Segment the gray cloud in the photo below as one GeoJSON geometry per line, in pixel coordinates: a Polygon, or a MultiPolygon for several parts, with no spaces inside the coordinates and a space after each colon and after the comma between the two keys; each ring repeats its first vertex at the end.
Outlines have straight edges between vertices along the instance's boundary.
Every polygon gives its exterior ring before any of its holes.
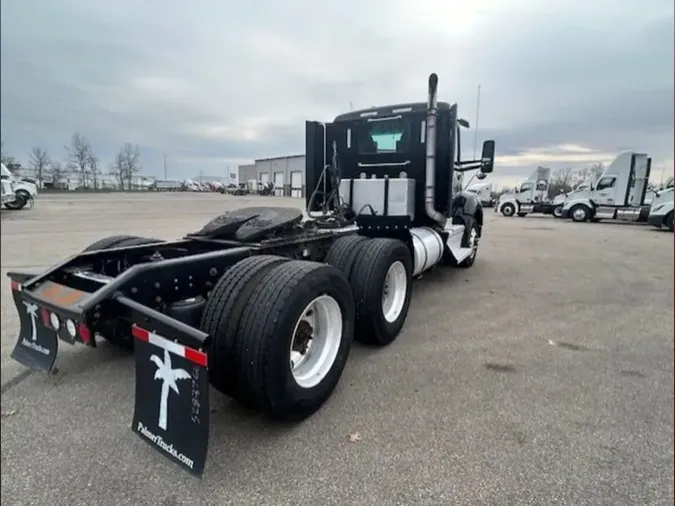
{"type": "MultiPolygon", "coordinates": [[[[440,99],[459,102],[461,114],[474,123],[477,83],[482,85],[479,139],[495,138],[501,160],[494,178],[508,181],[530,173],[532,165],[584,165],[628,148],[647,152],[654,157],[655,166],[673,169],[673,2],[657,1],[618,5],[605,0],[592,2],[515,0],[507,4],[491,0],[472,6],[449,0],[320,3],[303,0],[282,3],[267,0],[248,5],[206,0],[189,4],[175,0],[92,2],[85,0],[3,2],[1,19],[1,97],[2,135],[6,151],[24,158],[30,147],[39,143],[58,156],[74,130],[88,135],[101,159],[110,160],[122,142],[131,141],[140,144],[147,173],[161,175],[162,153],[168,153],[174,176],[190,177],[200,170],[219,175],[243,160],[304,151],[304,119],[326,120],[349,108],[424,99],[426,77],[431,70],[440,74],[440,99]],[[580,146],[573,155],[560,154],[559,145],[580,146]]],[[[473,149],[473,131],[465,135],[464,153],[473,149]]]]}

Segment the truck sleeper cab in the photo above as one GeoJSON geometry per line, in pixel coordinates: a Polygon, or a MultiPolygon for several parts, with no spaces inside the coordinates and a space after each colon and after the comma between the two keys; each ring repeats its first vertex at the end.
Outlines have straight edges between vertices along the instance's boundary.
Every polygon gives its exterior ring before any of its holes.
{"type": "Polygon", "coordinates": [[[646,222],[650,211],[650,205],[645,205],[645,199],[651,167],[651,159],[646,154],[627,151],[617,156],[598,179],[596,183],[591,186],[590,194],[586,196],[572,196],[566,200],[562,210],[562,218],[568,218],[576,222],[584,222],[588,221],[597,222],[603,219],[611,219],[636,222],[646,222]]]}

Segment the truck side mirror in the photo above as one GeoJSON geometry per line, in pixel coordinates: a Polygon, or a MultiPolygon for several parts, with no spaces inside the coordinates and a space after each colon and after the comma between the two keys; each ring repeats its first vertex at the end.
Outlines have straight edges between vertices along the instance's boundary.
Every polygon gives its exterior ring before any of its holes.
{"type": "Polygon", "coordinates": [[[484,180],[487,176],[487,174],[481,171],[480,171],[475,175],[476,179],[480,180],[484,180]]]}
{"type": "Polygon", "coordinates": [[[481,172],[487,174],[493,172],[494,165],[495,145],[495,140],[487,140],[483,142],[481,160],[481,172]]]}

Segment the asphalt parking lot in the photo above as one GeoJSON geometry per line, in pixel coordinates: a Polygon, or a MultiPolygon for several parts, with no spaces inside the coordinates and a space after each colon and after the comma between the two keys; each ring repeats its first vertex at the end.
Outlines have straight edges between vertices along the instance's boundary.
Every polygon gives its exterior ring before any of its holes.
{"type": "Polygon", "coordinates": [[[45,268],[102,237],[123,233],[170,239],[198,229],[216,214],[249,204],[303,206],[301,200],[182,194],[40,195],[33,209],[15,213],[2,212],[2,380],[2,505],[285,505],[414,505],[491,504],[646,505],[673,504],[673,235],[643,226],[612,224],[576,224],[547,217],[503,218],[489,210],[476,264],[470,270],[436,269],[417,282],[405,330],[390,347],[375,350],[355,345],[339,388],[323,409],[298,427],[274,425],[212,391],[211,444],[204,478],[191,477],[132,433],[133,358],[103,343],[97,350],[61,344],[56,376],[29,374],[10,358],[18,325],[6,271],[45,268]]]}

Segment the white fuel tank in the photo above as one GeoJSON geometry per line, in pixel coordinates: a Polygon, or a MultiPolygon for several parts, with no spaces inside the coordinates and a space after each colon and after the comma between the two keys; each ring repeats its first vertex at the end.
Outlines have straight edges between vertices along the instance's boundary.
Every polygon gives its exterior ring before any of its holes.
{"type": "Polygon", "coordinates": [[[441,261],[444,251],[444,246],[442,238],[437,232],[430,228],[426,227],[415,227],[410,229],[412,239],[414,258],[413,276],[416,276],[429,269],[441,261]]]}

